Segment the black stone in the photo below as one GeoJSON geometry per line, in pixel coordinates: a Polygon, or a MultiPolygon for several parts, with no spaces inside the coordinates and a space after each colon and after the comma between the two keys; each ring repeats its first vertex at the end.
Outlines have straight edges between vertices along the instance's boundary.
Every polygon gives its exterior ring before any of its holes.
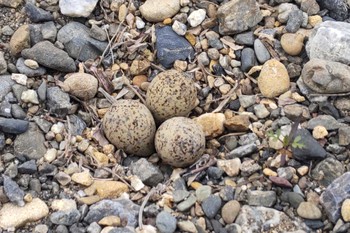
{"type": "Polygon", "coordinates": [[[309,227],[312,229],[316,230],[317,229],[323,228],[324,227],[324,223],[322,221],[318,220],[304,220],[304,223],[309,227]]]}
{"type": "Polygon", "coordinates": [[[18,166],[18,172],[24,174],[33,174],[37,172],[37,166],[35,160],[31,160],[29,161],[28,161],[18,166]]]}
{"type": "Polygon", "coordinates": [[[321,7],[329,10],[329,13],[330,17],[331,17],[338,21],[343,21],[349,17],[348,15],[348,11],[347,2],[343,0],[317,0],[317,1],[321,7]]]}
{"type": "Polygon", "coordinates": [[[3,175],[3,181],[4,189],[5,193],[9,200],[19,206],[24,206],[25,204],[23,200],[24,196],[24,191],[20,188],[18,184],[9,177],[5,175],[3,175]]]}
{"type": "Polygon", "coordinates": [[[221,179],[224,172],[224,171],[217,167],[209,167],[207,170],[207,172],[210,178],[216,180],[221,179]]]}
{"type": "Polygon", "coordinates": [[[243,72],[246,72],[250,70],[250,68],[251,68],[257,64],[257,60],[256,59],[254,50],[251,48],[245,48],[242,50],[241,59],[241,68],[243,72]]]}
{"type": "Polygon", "coordinates": [[[289,15],[286,27],[285,28],[287,32],[293,33],[297,32],[300,28],[303,22],[303,12],[300,10],[293,10],[289,15]]]}
{"type": "Polygon", "coordinates": [[[27,131],[29,126],[29,122],[24,120],[15,119],[9,118],[4,118],[0,117],[0,131],[11,134],[19,134],[23,133],[27,131]]]}
{"type": "Polygon", "coordinates": [[[194,50],[191,45],[184,37],[180,36],[174,32],[170,26],[166,26],[164,27],[160,27],[156,28],[156,33],[157,41],[156,39],[157,58],[160,64],[167,68],[171,68],[173,64],[176,60],[180,60],[193,59],[194,55],[194,50]]]}
{"type": "Polygon", "coordinates": [[[292,151],[294,159],[302,160],[321,159],[326,157],[326,152],[322,146],[315,140],[309,132],[308,130],[304,129],[298,129],[296,133],[296,137],[301,136],[300,144],[301,143],[303,144],[303,148],[298,148],[292,147],[292,151]]]}
{"type": "Polygon", "coordinates": [[[51,13],[35,6],[34,4],[28,2],[25,6],[25,11],[28,16],[32,22],[37,23],[41,22],[50,21],[54,19],[51,13]]]}

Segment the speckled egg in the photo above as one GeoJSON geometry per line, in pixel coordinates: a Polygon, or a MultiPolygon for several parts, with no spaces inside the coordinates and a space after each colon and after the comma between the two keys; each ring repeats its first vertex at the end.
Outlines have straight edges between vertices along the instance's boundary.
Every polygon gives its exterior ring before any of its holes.
{"type": "Polygon", "coordinates": [[[65,88],[67,88],[68,93],[77,97],[83,100],[87,100],[91,99],[96,95],[98,88],[98,80],[93,76],[89,74],[83,73],[77,72],[79,73],[75,73],[67,75],[67,79],[64,82],[65,88]]]}
{"type": "Polygon", "coordinates": [[[147,105],[157,122],[162,122],[172,117],[179,116],[187,116],[196,105],[197,91],[193,81],[190,78],[186,77],[184,73],[174,70],[168,70],[157,75],[152,81],[147,91],[146,100],[147,105]]]}
{"type": "Polygon", "coordinates": [[[184,167],[188,166],[192,164],[200,158],[204,152],[205,148],[205,135],[200,125],[199,125],[194,121],[188,118],[182,117],[175,117],[165,121],[158,129],[156,133],[155,140],[155,147],[157,152],[163,161],[168,164],[175,167],[184,167]]]}
{"type": "Polygon", "coordinates": [[[144,157],[151,155],[154,151],[154,139],[156,128],[154,119],[151,113],[145,105],[136,100],[118,100],[112,105],[106,113],[103,119],[103,127],[106,138],[119,149],[123,149],[126,153],[144,157]]]}

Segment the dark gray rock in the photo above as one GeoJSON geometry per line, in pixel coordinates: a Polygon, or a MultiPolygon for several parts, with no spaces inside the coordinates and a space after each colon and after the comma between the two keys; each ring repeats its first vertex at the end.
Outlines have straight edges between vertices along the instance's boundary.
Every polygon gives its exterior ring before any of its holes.
{"type": "Polygon", "coordinates": [[[47,84],[45,80],[44,79],[37,90],[38,95],[39,99],[39,100],[44,101],[46,100],[47,84]]]}
{"type": "Polygon", "coordinates": [[[317,164],[315,168],[313,169],[311,173],[312,177],[316,180],[322,185],[326,187],[332,183],[333,181],[344,173],[345,169],[342,163],[335,159],[331,158],[326,158],[317,164]]]}
{"type": "Polygon", "coordinates": [[[208,218],[214,218],[220,209],[222,204],[222,201],[220,197],[216,195],[210,195],[209,197],[204,200],[203,201],[201,204],[203,211],[208,218]]]}
{"type": "Polygon", "coordinates": [[[52,164],[46,163],[44,163],[39,165],[38,170],[39,174],[45,176],[55,176],[58,172],[58,170],[56,166],[52,164]]]}
{"type": "Polygon", "coordinates": [[[340,209],[342,204],[345,199],[350,198],[350,172],[347,172],[333,181],[322,194],[320,197],[320,202],[329,219],[335,224],[340,217],[340,209]]]}
{"type": "Polygon", "coordinates": [[[294,158],[298,160],[302,160],[321,159],[326,157],[326,152],[322,146],[314,139],[308,130],[304,129],[298,129],[295,135],[301,137],[300,143],[302,143],[304,148],[300,148],[292,147],[292,153],[294,158]]]}
{"type": "Polygon", "coordinates": [[[70,102],[70,98],[68,94],[64,92],[58,87],[51,87],[47,89],[47,106],[50,112],[51,113],[56,115],[59,117],[65,117],[72,106],[70,102]]]}
{"type": "Polygon", "coordinates": [[[119,198],[112,200],[103,200],[96,203],[90,206],[89,210],[84,220],[84,221],[88,223],[97,222],[103,218],[107,216],[113,215],[118,216],[122,219],[127,220],[127,226],[136,226],[138,213],[140,207],[132,202],[131,200],[119,198]]]}
{"type": "Polygon", "coordinates": [[[349,65],[350,63],[350,53],[348,52],[350,48],[350,24],[345,22],[326,21],[317,25],[310,36],[305,48],[310,59],[316,58],[330,61],[339,62],[349,65]]]}
{"type": "Polygon", "coordinates": [[[6,175],[11,178],[15,178],[18,174],[18,168],[16,164],[14,163],[10,163],[7,167],[4,173],[6,175]]]}
{"type": "Polygon", "coordinates": [[[137,162],[133,163],[130,167],[132,173],[140,178],[143,183],[150,186],[155,186],[163,181],[164,177],[162,173],[158,167],[149,162],[144,158],[140,158],[137,162]]]}
{"type": "Polygon", "coordinates": [[[247,145],[241,146],[236,148],[230,152],[226,154],[226,158],[229,159],[236,158],[240,158],[251,154],[257,151],[257,145],[254,143],[252,143],[247,145]]]}
{"type": "Polygon", "coordinates": [[[4,100],[3,99],[11,90],[12,85],[14,85],[14,81],[12,80],[10,75],[1,75],[0,78],[0,101],[4,100]]]}
{"type": "Polygon", "coordinates": [[[247,32],[241,33],[236,35],[233,37],[236,43],[239,44],[245,45],[252,46],[254,45],[255,37],[253,31],[249,31],[247,32]]]}
{"type": "Polygon", "coordinates": [[[208,174],[210,178],[214,179],[215,180],[221,179],[223,175],[224,171],[217,167],[209,167],[207,171],[208,174]]]}
{"type": "Polygon", "coordinates": [[[0,116],[10,118],[12,118],[11,109],[11,105],[8,101],[4,100],[4,101],[0,103],[0,116]]]}
{"type": "Polygon", "coordinates": [[[173,193],[173,200],[176,204],[177,203],[184,200],[184,199],[188,197],[190,193],[188,191],[179,189],[180,190],[174,190],[173,193]]]}
{"type": "Polygon", "coordinates": [[[262,40],[256,39],[254,42],[254,48],[256,56],[258,61],[263,64],[264,63],[271,58],[269,51],[267,50],[265,46],[261,41],[262,40]]]}
{"type": "Polygon", "coordinates": [[[37,172],[37,166],[35,160],[32,160],[25,162],[22,164],[18,166],[18,172],[22,174],[33,174],[37,172]]]}
{"type": "Polygon", "coordinates": [[[81,216],[81,214],[77,209],[73,209],[71,210],[63,211],[59,211],[55,212],[50,215],[50,221],[55,224],[59,225],[63,225],[70,226],[78,222],[81,216]]]}
{"type": "Polygon", "coordinates": [[[327,115],[320,115],[316,117],[309,120],[307,124],[307,129],[313,130],[317,125],[323,126],[328,130],[336,130],[340,128],[341,127],[345,127],[348,125],[338,122],[334,117],[327,115]]]}
{"type": "Polygon", "coordinates": [[[14,144],[14,151],[16,156],[25,156],[31,159],[39,159],[44,156],[46,152],[46,148],[44,144],[45,143],[45,139],[43,133],[39,130],[35,124],[36,123],[31,123],[29,127],[29,130],[22,134],[21,134],[15,139],[14,144]]]}
{"type": "Polygon", "coordinates": [[[284,213],[276,210],[272,208],[262,207],[254,207],[247,205],[243,205],[237,218],[235,223],[241,226],[243,232],[261,232],[265,229],[267,229],[271,232],[285,232],[288,228],[288,232],[301,231],[310,232],[310,230],[303,222],[303,221],[298,218],[296,218],[293,220],[284,213]]]}
{"type": "Polygon", "coordinates": [[[134,233],[135,231],[134,229],[127,227],[118,227],[114,228],[108,231],[108,233],[134,233]]]}
{"type": "Polygon", "coordinates": [[[218,8],[217,15],[219,22],[219,30],[220,34],[225,34],[223,35],[239,33],[247,30],[257,25],[263,18],[263,16],[256,1],[254,0],[238,0],[234,1],[230,1],[222,5],[218,8]]]}
{"type": "Polygon", "coordinates": [[[9,177],[5,175],[3,175],[3,180],[4,190],[6,195],[10,201],[19,206],[24,206],[25,204],[23,199],[24,197],[24,191],[20,188],[18,184],[9,177]]]}
{"type": "Polygon", "coordinates": [[[194,195],[190,195],[185,201],[183,201],[177,205],[177,209],[182,212],[185,211],[189,210],[196,202],[196,197],[194,195]]]}
{"type": "Polygon", "coordinates": [[[28,90],[29,89],[25,86],[19,84],[15,84],[12,86],[12,90],[15,96],[19,103],[21,103],[21,97],[23,92],[28,90]]]}
{"type": "Polygon", "coordinates": [[[29,122],[24,120],[15,119],[9,118],[4,118],[0,117],[0,131],[5,132],[3,133],[17,134],[21,134],[27,131],[28,129],[29,122]]]}
{"type": "Polygon", "coordinates": [[[171,68],[173,64],[176,60],[180,60],[193,59],[194,55],[194,50],[189,42],[183,37],[174,32],[170,26],[166,26],[164,27],[160,27],[156,28],[156,40],[157,58],[160,64],[167,68],[171,68]]]}
{"type": "Polygon", "coordinates": [[[34,121],[43,132],[48,133],[50,130],[53,124],[50,122],[44,119],[39,117],[40,116],[35,116],[32,118],[34,121]]]}
{"type": "Polygon", "coordinates": [[[251,206],[260,206],[271,207],[276,203],[277,197],[275,192],[273,191],[265,191],[253,190],[255,191],[248,192],[248,204],[251,206]]]}
{"type": "Polygon", "coordinates": [[[163,211],[159,213],[156,218],[156,225],[158,230],[162,233],[171,233],[175,232],[176,228],[177,221],[176,218],[169,213],[164,211],[163,211]]]}
{"type": "Polygon", "coordinates": [[[93,24],[90,30],[90,36],[95,39],[101,41],[105,41],[107,40],[107,36],[105,30],[104,30],[96,25],[94,24],[93,24]]]}
{"type": "Polygon", "coordinates": [[[281,200],[282,200],[289,203],[294,209],[298,208],[300,203],[303,202],[304,202],[304,198],[299,194],[294,192],[283,192],[281,196],[281,200]]]}
{"type": "Polygon", "coordinates": [[[33,46],[32,48],[23,50],[21,54],[24,58],[28,59],[32,59],[38,62],[40,65],[63,72],[72,72],[76,71],[76,68],[74,60],[68,56],[66,52],[54,46],[51,42],[47,41],[41,41],[33,46]]]}
{"type": "Polygon", "coordinates": [[[246,72],[250,70],[250,68],[251,68],[257,64],[257,60],[256,59],[254,50],[251,48],[245,48],[242,50],[241,59],[241,68],[243,72],[246,72]]]}
{"type": "MultiPolygon", "coordinates": [[[[81,135],[86,127],[86,124],[79,116],[75,115],[70,115],[69,118],[71,125],[71,134],[74,135],[81,135]]],[[[66,122],[66,128],[68,128],[68,124],[66,122]]]]}
{"type": "Polygon", "coordinates": [[[42,24],[30,24],[29,26],[30,36],[30,40],[31,46],[33,46],[41,41],[43,41],[43,37],[41,32],[42,24]]]}
{"type": "Polygon", "coordinates": [[[35,6],[35,5],[29,2],[27,2],[25,6],[25,11],[28,16],[32,22],[36,23],[50,21],[54,19],[51,13],[35,6]]]}
{"type": "Polygon", "coordinates": [[[303,22],[303,12],[300,10],[293,10],[289,15],[286,27],[285,26],[286,31],[290,33],[294,33],[298,31],[300,28],[303,22]]]}
{"type": "Polygon", "coordinates": [[[5,136],[1,131],[0,134],[0,152],[5,148],[6,144],[6,140],[5,136]]]}
{"type": "Polygon", "coordinates": [[[84,61],[90,59],[94,59],[102,54],[107,46],[107,42],[102,42],[90,37],[90,29],[83,24],[76,22],[70,22],[64,26],[58,31],[57,36],[57,40],[63,44],[68,54],[72,57],[79,60],[84,61]]]}
{"type": "Polygon", "coordinates": [[[16,119],[19,119],[24,120],[27,116],[26,112],[17,104],[12,104],[11,107],[11,112],[12,116],[16,119]]]}
{"type": "Polygon", "coordinates": [[[41,33],[44,40],[48,40],[54,43],[56,39],[57,33],[57,29],[54,23],[52,22],[47,22],[43,24],[42,23],[41,29],[41,33]]]}
{"type": "Polygon", "coordinates": [[[348,14],[348,10],[347,1],[341,0],[318,0],[318,2],[322,8],[328,9],[330,11],[329,14],[331,17],[338,21],[343,21],[349,17],[348,14]]]}

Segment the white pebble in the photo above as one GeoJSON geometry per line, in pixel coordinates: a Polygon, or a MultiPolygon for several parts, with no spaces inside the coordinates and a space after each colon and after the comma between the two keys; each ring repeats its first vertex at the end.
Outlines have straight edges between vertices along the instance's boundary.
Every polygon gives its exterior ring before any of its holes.
{"type": "Polygon", "coordinates": [[[143,29],[145,27],[145,23],[140,17],[136,17],[136,23],[135,21],[137,29],[143,29]]]}
{"type": "Polygon", "coordinates": [[[26,85],[27,83],[27,79],[28,79],[26,75],[17,73],[12,73],[11,78],[13,80],[17,83],[22,85],[26,85]]]}
{"type": "Polygon", "coordinates": [[[52,149],[48,149],[45,155],[44,154],[45,161],[49,162],[49,163],[55,160],[57,156],[57,150],[54,148],[50,148],[52,149]]]}
{"type": "Polygon", "coordinates": [[[187,30],[187,26],[184,24],[176,20],[175,20],[172,26],[172,28],[177,34],[181,36],[185,35],[187,30]]]}
{"type": "Polygon", "coordinates": [[[37,69],[39,68],[39,64],[34,60],[30,59],[26,59],[25,61],[24,59],[24,64],[28,67],[32,69],[37,69]]]}
{"type": "Polygon", "coordinates": [[[63,133],[64,128],[64,124],[61,122],[59,122],[55,124],[51,127],[51,131],[55,133],[55,134],[59,134],[63,133]]]}
{"type": "Polygon", "coordinates": [[[201,24],[205,18],[206,14],[206,11],[203,9],[198,9],[200,10],[193,11],[189,16],[187,19],[187,20],[192,27],[195,27],[201,24]]]}
{"type": "Polygon", "coordinates": [[[37,91],[31,90],[26,90],[28,91],[24,91],[21,96],[21,100],[26,103],[40,104],[39,103],[38,96],[36,92],[37,91]]]}

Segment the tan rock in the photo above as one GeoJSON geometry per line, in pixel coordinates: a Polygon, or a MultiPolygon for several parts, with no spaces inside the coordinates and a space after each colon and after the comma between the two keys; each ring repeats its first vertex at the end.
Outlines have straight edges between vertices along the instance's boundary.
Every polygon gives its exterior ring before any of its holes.
{"type": "Polygon", "coordinates": [[[26,59],[25,61],[24,59],[24,64],[28,67],[32,69],[37,69],[39,68],[39,64],[35,61],[31,59],[26,59]]]}
{"type": "Polygon", "coordinates": [[[114,226],[116,227],[121,226],[121,221],[119,217],[117,216],[110,215],[112,216],[107,216],[101,219],[98,223],[98,224],[106,226],[114,226]]]}
{"type": "Polygon", "coordinates": [[[29,25],[21,25],[12,36],[9,44],[10,46],[10,50],[12,55],[16,56],[20,55],[21,51],[26,48],[30,48],[30,34],[29,25]]]}
{"type": "Polygon", "coordinates": [[[109,157],[103,153],[96,151],[93,153],[94,157],[99,164],[104,165],[108,165],[109,161],[109,157]]]}
{"type": "Polygon", "coordinates": [[[137,86],[140,87],[141,87],[141,84],[145,82],[147,82],[147,76],[145,75],[137,75],[133,78],[132,83],[132,84],[137,86]]]}
{"type": "Polygon", "coordinates": [[[250,123],[249,116],[247,115],[237,115],[225,120],[224,125],[226,128],[232,131],[239,132],[241,132],[249,130],[249,126],[251,122],[250,123]]]}
{"type": "Polygon", "coordinates": [[[206,113],[194,119],[197,123],[201,125],[205,134],[206,137],[216,137],[220,135],[224,132],[224,123],[226,119],[224,114],[222,113],[206,113]]]}
{"type": "Polygon", "coordinates": [[[308,19],[308,23],[313,27],[315,27],[317,24],[322,23],[322,17],[318,15],[313,15],[315,16],[309,16],[308,19]]]}
{"type": "Polygon", "coordinates": [[[277,177],[278,174],[274,171],[269,168],[265,168],[264,170],[263,168],[263,174],[266,176],[272,176],[277,177]]]}
{"type": "Polygon", "coordinates": [[[309,169],[309,167],[305,165],[302,166],[297,169],[298,174],[302,176],[306,175],[308,173],[309,169]]]}
{"type": "Polygon", "coordinates": [[[228,202],[222,207],[221,214],[222,217],[225,222],[225,223],[229,224],[233,223],[239,213],[241,207],[239,202],[235,200],[232,200],[228,202]]]}
{"type": "Polygon", "coordinates": [[[34,222],[39,220],[47,216],[49,212],[49,208],[43,201],[38,198],[34,198],[33,200],[22,207],[20,207],[11,203],[7,203],[3,205],[0,211],[0,227],[6,229],[13,228],[17,228],[22,226],[29,222],[34,222]]]}
{"type": "Polygon", "coordinates": [[[91,195],[96,194],[102,199],[107,198],[118,198],[122,193],[127,192],[128,192],[128,186],[122,182],[114,181],[99,180],[95,180],[92,185],[88,188],[84,190],[87,195],[91,195]]]}
{"type": "Polygon", "coordinates": [[[162,22],[164,19],[169,18],[175,15],[180,9],[180,1],[178,0],[147,0],[143,5],[139,7],[139,9],[142,15],[147,21],[152,22],[162,22]]]}
{"type": "Polygon", "coordinates": [[[56,211],[67,211],[75,209],[77,209],[77,207],[76,202],[72,199],[56,199],[55,201],[54,199],[51,205],[51,208],[56,211]]]}
{"type": "Polygon", "coordinates": [[[72,74],[68,74],[64,83],[69,93],[83,100],[87,100],[91,99],[96,95],[98,87],[98,80],[93,76],[89,74],[88,74],[80,72],[72,74]]]}
{"type": "Polygon", "coordinates": [[[145,60],[134,60],[131,65],[130,70],[131,75],[138,75],[147,73],[148,70],[151,64],[150,63],[148,60],[144,59],[145,60]]]}
{"type": "Polygon", "coordinates": [[[299,54],[302,50],[304,45],[303,40],[304,42],[304,35],[296,33],[297,34],[291,33],[287,33],[281,36],[281,45],[285,52],[289,54],[290,55],[295,56],[299,54]]]}
{"type": "Polygon", "coordinates": [[[189,221],[181,221],[177,223],[178,228],[182,231],[192,233],[196,233],[198,232],[195,226],[192,222],[188,220],[189,221]]]}
{"type": "Polygon", "coordinates": [[[24,1],[22,0],[0,0],[0,6],[5,6],[9,7],[16,8],[24,1]]]}
{"type": "Polygon", "coordinates": [[[343,218],[343,219],[345,222],[349,222],[350,220],[350,199],[345,199],[343,203],[342,204],[341,210],[341,214],[343,218]]]}
{"type": "Polygon", "coordinates": [[[234,177],[232,176],[237,176],[239,173],[241,164],[241,160],[238,158],[233,158],[235,159],[227,160],[218,160],[217,162],[217,166],[224,171],[229,176],[234,177]]]}
{"type": "Polygon", "coordinates": [[[303,218],[308,219],[314,220],[319,219],[322,217],[322,214],[320,210],[314,203],[310,202],[301,202],[298,208],[297,207],[297,212],[299,216],[303,218]]]}
{"type": "Polygon", "coordinates": [[[264,64],[258,78],[258,86],[262,94],[266,97],[271,98],[276,97],[285,92],[289,89],[290,85],[290,81],[287,69],[285,67],[282,63],[274,59],[271,59],[264,64]]]}
{"type": "Polygon", "coordinates": [[[101,198],[97,195],[94,195],[90,196],[78,198],[78,202],[82,204],[92,205],[93,204],[101,200],[101,198]]]}
{"type": "Polygon", "coordinates": [[[77,173],[74,173],[71,178],[74,182],[85,186],[89,186],[93,183],[93,179],[88,170],[85,171],[77,173]]]}
{"type": "Polygon", "coordinates": [[[324,126],[319,125],[317,126],[316,126],[313,130],[312,134],[315,139],[321,139],[327,136],[328,135],[328,131],[327,130],[324,126]]]}

